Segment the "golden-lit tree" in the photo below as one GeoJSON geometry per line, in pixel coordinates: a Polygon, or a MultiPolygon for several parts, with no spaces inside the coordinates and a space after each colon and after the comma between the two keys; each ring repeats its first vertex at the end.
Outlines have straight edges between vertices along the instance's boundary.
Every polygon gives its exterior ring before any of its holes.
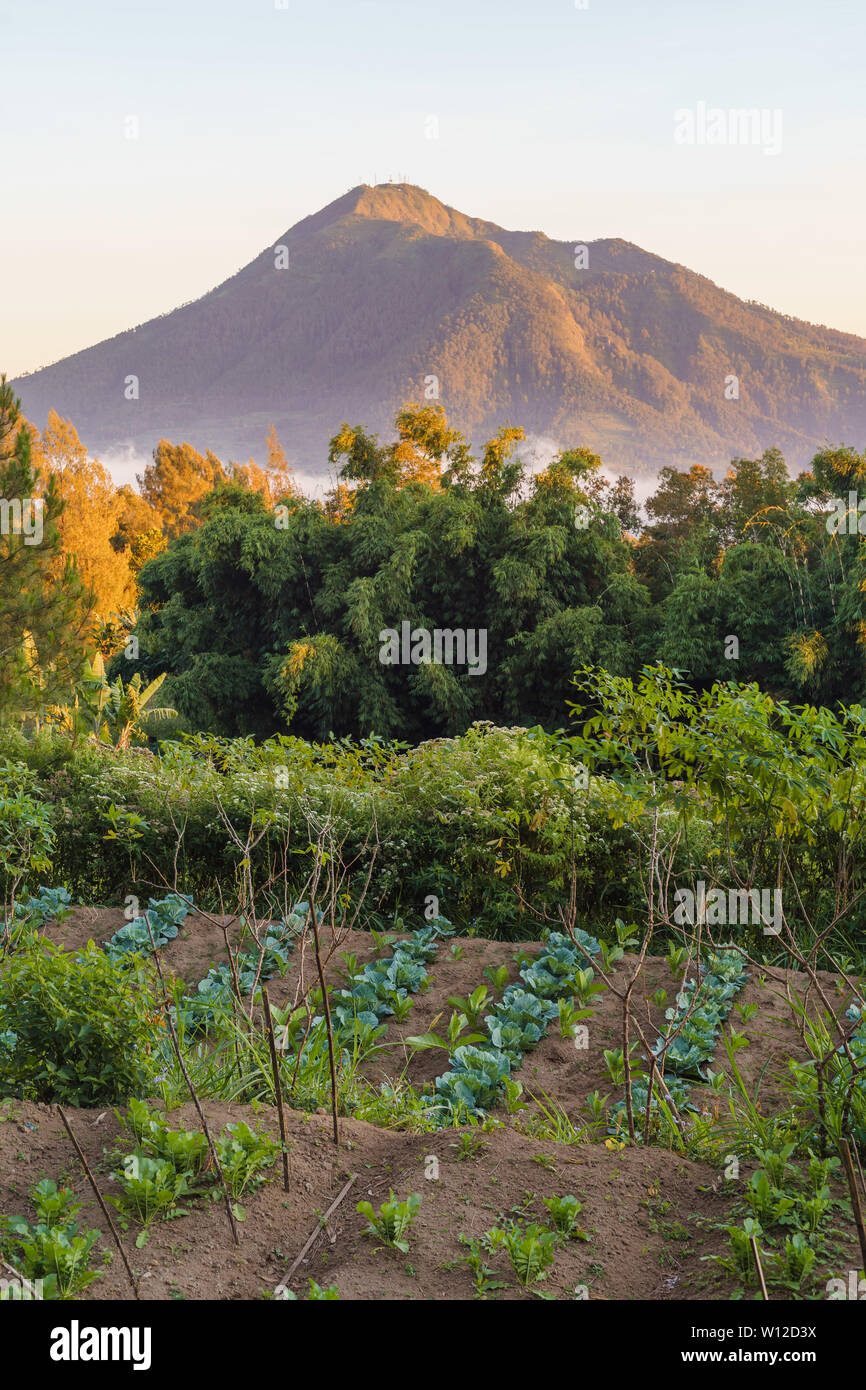
{"type": "Polygon", "coordinates": [[[271,509],[284,499],[300,497],[294,474],[273,426],[271,426],[267,436],[268,457],[265,467],[258,466],[252,459],[245,465],[235,463],[232,467],[233,479],[262,496],[267,506],[271,509]]]}
{"type": "Polygon", "coordinates": [[[65,505],[58,522],[63,554],[74,557],[84,584],[94,592],[96,611],[105,616],[128,607],[135,599],[134,579],[126,556],[115,548],[111,541],[117,530],[121,504],[118,493],[108,472],[99,461],[90,458],[72,423],[51,410],[44,432],[37,436],[34,460],[44,478],[54,477],[65,505]]]}
{"type": "Polygon", "coordinates": [[[187,443],[175,445],[163,438],[154,450],[153,460],[137,478],[144,501],[151,506],[165,535],[171,540],[199,524],[195,506],[219,482],[226,482],[229,474],[220,461],[209,449],[204,456],[187,443]]]}
{"type": "Polygon", "coordinates": [[[38,433],[20,416],[20,403],[4,377],[0,375],[0,497],[5,505],[0,533],[0,719],[24,716],[39,718],[48,702],[64,696],[72,687],[84,659],[85,631],[91,620],[91,602],[72,558],[62,552],[60,531],[64,507],[56,475],[46,476],[33,463],[33,442],[38,433]]]}
{"type": "Polygon", "coordinates": [[[119,504],[117,528],[112,538],[113,547],[126,556],[131,573],[135,576],[146,561],[166,547],[167,539],[159,523],[159,515],[151,505],[127,483],[116,490],[119,504]]]}
{"type": "Polygon", "coordinates": [[[397,413],[394,420],[398,438],[391,447],[391,455],[397,467],[400,486],[417,481],[434,488],[439,488],[443,468],[459,466],[468,459],[468,444],[461,432],[449,427],[443,407],[439,404],[420,405],[408,401],[397,413]]]}

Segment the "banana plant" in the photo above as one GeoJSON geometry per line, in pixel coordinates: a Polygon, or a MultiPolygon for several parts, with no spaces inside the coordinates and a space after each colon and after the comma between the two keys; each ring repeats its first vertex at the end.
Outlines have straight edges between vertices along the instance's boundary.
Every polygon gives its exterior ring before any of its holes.
{"type": "Polygon", "coordinates": [[[102,718],[97,733],[99,740],[113,744],[117,749],[128,749],[133,736],[140,737],[146,725],[152,720],[163,720],[177,716],[177,710],[167,706],[153,706],[151,702],[166,678],[166,673],[161,673],[142,690],[140,673],[136,673],[127,685],[120,676],[107,687],[106,695],[102,703],[102,718]]]}
{"type": "Polygon", "coordinates": [[[121,677],[109,683],[102,654],[98,651],[92,659],[85,659],[81,677],[76,684],[74,704],[55,708],[52,712],[54,722],[72,732],[74,737],[82,733],[122,750],[128,748],[133,737],[140,737],[149,721],[174,717],[178,712],[173,708],[152,706],[151,702],[164,682],[167,673],[161,673],[142,690],[140,673],[136,673],[127,684],[121,677]]]}

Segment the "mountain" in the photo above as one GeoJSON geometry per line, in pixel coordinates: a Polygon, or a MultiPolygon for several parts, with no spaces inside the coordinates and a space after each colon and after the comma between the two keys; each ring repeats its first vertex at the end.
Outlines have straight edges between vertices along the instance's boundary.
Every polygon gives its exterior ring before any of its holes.
{"type": "Polygon", "coordinates": [[[791,465],[802,467],[825,441],[861,444],[866,436],[866,339],[802,322],[726,292],[701,275],[617,239],[588,242],[584,257],[573,242],[554,242],[539,232],[516,232],[464,215],[411,184],[360,185],[294,226],[238,273],[198,300],[15,381],[26,416],[42,426],[50,407],[71,418],[91,450],[103,454],[125,443],[147,453],[163,435],[230,458],[263,457],[265,432],[272,422],[295,466],[324,474],[328,440],[343,419],[385,432],[403,400],[424,400],[426,378],[436,377],[448,418],[477,442],[507,420],[563,446],[590,445],[614,470],[653,473],[664,463],[724,465],[777,444],[791,465]],[[126,400],[125,381],[135,375],[140,399],[126,400]],[[738,399],[726,399],[726,378],[738,378],[738,399]]]}

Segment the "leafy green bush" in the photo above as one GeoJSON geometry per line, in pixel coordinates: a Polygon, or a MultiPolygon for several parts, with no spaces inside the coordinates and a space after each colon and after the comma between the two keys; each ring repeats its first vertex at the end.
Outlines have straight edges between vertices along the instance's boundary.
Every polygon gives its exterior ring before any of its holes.
{"type": "Polygon", "coordinates": [[[143,1100],[131,1099],[125,1122],[136,1137],[142,1149],[155,1156],[171,1163],[177,1171],[189,1178],[197,1177],[208,1164],[210,1155],[207,1138],[202,1131],[184,1131],[171,1129],[160,1115],[152,1111],[143,1100]]]}
{"type": "Polygon", "coordinates": [[[554,1196],[542,1200],[550,1213],[554,1228],[561,1236],[569,1239],[574,1238],[587,1238],[577,1225],[577,1217],[582,1209],[582,1205],[572,1193],[561,1197],[554,1196]]]}
{"type": "Polygon", "coordinates": [[[6,1041],[0,1052],[0,1094],[41,1101],[90,1106],[123,1101],[131,1096],[146,1094],[155,1074],[154,1052],[163,1027],[155,996],[142,966],[120,971],[92,941],[77,957],[67,954],[43,938],[31,938],[17,954],[6,961],[0,974],[0,1034],[6,1041]]]}
{"type": "Polygon", "coordinates": [[[507,1253],[519,1282],[524,1287],[530,1287],[533,1283],[544,1280],[547,1276],[547,1270],[555,1259],[557,1239],[555,1232],[533,1222],[525,1226],[516,1221],[505,1227],[494,1227],[486,1233],[485,1239],[489,1249],[495,1252],[501,1245],[507,1253]]]}
{"type": "Polygon", "coordinates": [[[0,904],[17,895],[20,886],[33,874],[45,874],[51,867],[51,857],[55,839],[48,807],[36,776],[24,762],[3,757],[0,752],[0,904]]]}
{"type": "Polygon", "coordinates": [[[257,1135],[245,1122],[241,1121],[227,1126],[225,1134],[220,1139],[217,1145],[218,1156],[228,1190],[236,1198],[243,1196],[246,1191],[259,1185],[264,1181],[264,1170],[273,1165],[280,1146],[265,1136],[257,1135]]]}
{"type": "Polygon", "coordinates": [[[100,1234],[95,1228],[82,1232],[74,1217],[83,1204],[73,1202],[74,1194],[71,1188],[59,1188],[52,1179],[44,1179],[33,1190],[31,1197],[36,1209],[35,1225],[22,1217],[0,1216],[0,1247],[6,1260],[29,1282],[41,1281],[41,1295],[44,1299],[73,1298],[100,1276],[91,1266],[90,1257],[100,1234]]]}
{"type": "Polygon", "coordinates": [[[176,1206],[178,1198],[189,1190],[185,1175],[177,1171],[173,1163],[164,1159],[156,1159],[139,1152],[124,1156],[121,1169],[115,1174],[121,1186],[121,1195],[109,1199],[124,1216],[132,1216],[146,1228],[155,1219],[166,1214],[176,1206]]]}
{"type": "Polygon", "coordinates": [[[384,917],[421,910],[430,894],[460,930],[504,939],[533,938],[538,928],[521,908],[519,896],[551,910],[566,898],[573,849],[580,912],[594,916],[603,898],[623,913],[641,900],[630,827],[610,828],[603,777],[594,778],[591,791],[574,794],[557,743],[539,730],[503,729],[480,723],[461,736],[408,748],[372,739],[315,744],[282,735],[264,743],[199,735],[161,745],[160,753],[72,744],[60,735],[25,741],[6,731],[0,734],[0,749],[29,767],[32,783],[44,797],[56,841],[52,854],[54,872],[81,902],[120,902],[140,876],[182,882],[196,903],[220,911],[220,893],[241,865],[246,834],[255,815],[264,833],[250,855],[254,882],[263,884],[286,836],[299,889],[309,868],[310,838],[306,818],[327,816],[363,883],[373,849],[367,842],[374,816],[379,839],[375,862],[376,897],[384,917]],[[185,827],[179,847],[172,821],[185,827]],[[235,842],[224,816],[241,840],[235,842]]]}

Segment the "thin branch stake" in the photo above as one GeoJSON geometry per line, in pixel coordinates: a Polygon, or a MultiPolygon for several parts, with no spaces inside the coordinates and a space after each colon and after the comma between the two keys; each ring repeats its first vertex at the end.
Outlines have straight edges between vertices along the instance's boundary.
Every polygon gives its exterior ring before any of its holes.
{"type": "Polygon", "coordinates": [[[175,1054],[200,1120],[208,1145],[211,1159],[221,1185],[227,1217],[235,1245],[239,1245],[240,1241],[229,1192],[221,1164],[199,1099],[183,1058],[171,1013],[161,963],[149,919],[145,914],[154,955],[154,959],[162,991],[165,1016],[175,1054]]]}
{"type": "Polygon", "coordinates": [[[278,1059],[272,1017],[267,987],[263,986],[262,992],[274,1080],[275,1090],[283,1152],[282,1162],[283,1170],[283,1183],[285,1192],[289,1193],[289,1179],[287,1145],[287,1137],[278,1059]]]}
{"type": "Polygon", "coordinates": [[[315,954],[322,995],[328,1042],[332,1100],[333,1139],[334,1145],[339,1145],[338,1110],[335,1048],[329,998],[322,960],[316,913],[316,897],[311,893],[310,904],[310,917],[313,935],[315,954]]]}
{"type": "Polygon", "coordinates": [[[758,1273],[762,1291],[763,1301],[769,1301],[768,1293],[756,1238],[752,1236],[751,1241],[756,1267],[758,1273]]]}
{"type": "Polygon", "coordinates": [[[326,1228],[328,1221],[341,1203],[357,1179],[357,1173],[351,1175],[337,1197],[325,1213],[309,1237],[281,1284],[277,1286],[276,1293],[280,1293],[286,1290],[290,1281],[306,1255],[316,1240],[326,1228]]]}
{"type": "Polygon", "coordinates": [[[140,1292],[139,1283],[132,1270],[118,1233],[110,1213],[88,1164],[85,1156],[59,1103],[57,1110],[86,1175],[87,1179],[108,1224],[113,1238],[119,1252],[136,1299],[140,1299],[140,1292]]]}
{"type": "Polygon", "coordinates": [[[866,1270],[866,1229],[852,1158],[850,1145],[848,1139],[842,1139],[840,1143],[840,1149],[849,1189],[853,1213],[857,1230],[864,1270],[866,1270]]]}

